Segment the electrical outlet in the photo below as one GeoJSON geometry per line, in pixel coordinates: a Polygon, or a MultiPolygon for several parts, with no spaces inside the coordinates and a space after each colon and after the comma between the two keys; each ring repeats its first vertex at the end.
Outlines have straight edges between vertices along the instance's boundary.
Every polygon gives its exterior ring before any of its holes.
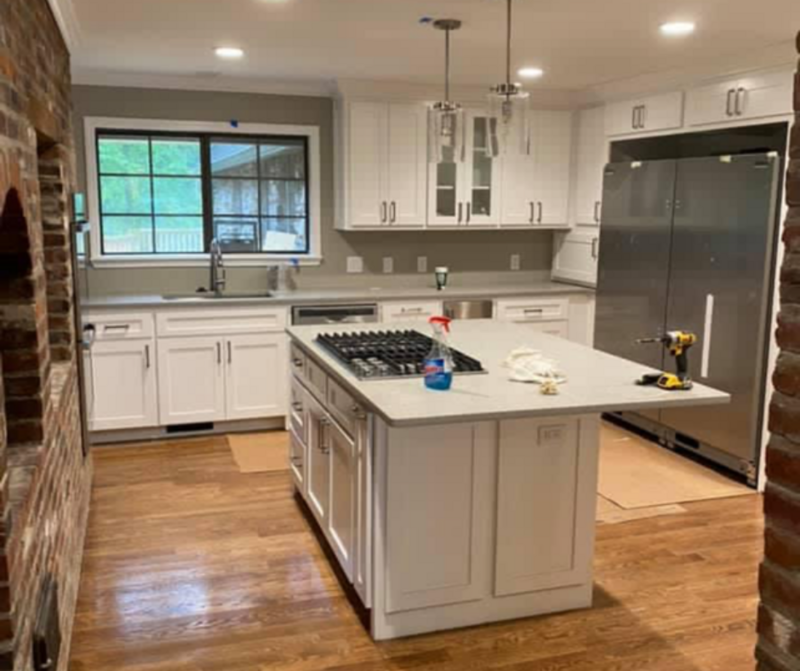
{"type": "Polygon", "coordinates": [[[519,254],[512,254],[510,257],[510,269],[513,271],[519,271],[521,266],[521,258],[519,254]]]}
{"type": "Polygon", "coordinates": [[[383,274],[390,274],[394,272],[394,264],[393,257],[383,257],[383,274]]]}
{"type": "Polygon", "coordinates": [[[428,260],[426,256],[417,257],[417,273],[426,273],[428,270],[428,260]]]}
{"type": "Polygon", "coordinates": [[[347,257],[347,273],[363,273],[363,257],[353,256],[351,257],[347,257]]]}

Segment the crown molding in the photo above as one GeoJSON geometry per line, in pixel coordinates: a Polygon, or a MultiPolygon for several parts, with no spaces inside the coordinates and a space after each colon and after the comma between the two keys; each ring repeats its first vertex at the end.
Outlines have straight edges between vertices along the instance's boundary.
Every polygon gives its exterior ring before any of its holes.
{"type": "Polygon", "coordinates": [[[205,91],[239,93],[252,93],[312,97],[332,97],[335,89],[333,82],[322,80],[275,80],[235,77],[214,73],[205,73],[193,75],[179,75],[99,70],[73,67],[72,75],[73,85],[81,85],[136,88],[205,91]]]}
{"type": "Polygon", "coordinates": [[[61,32],[63,38],[70,53],[74,53],[81,41],[81,30],[72,0],[48,0],[50,8],[61,32]]]}

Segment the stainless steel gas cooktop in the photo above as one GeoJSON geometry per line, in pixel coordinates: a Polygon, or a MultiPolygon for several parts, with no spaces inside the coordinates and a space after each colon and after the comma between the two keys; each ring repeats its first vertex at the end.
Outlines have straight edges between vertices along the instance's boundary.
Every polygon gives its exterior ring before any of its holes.
{"type": "MultiPolygon", "coordinates": [[[[337,358],[360,379],[380,379],[410,377],[422,377],[424,373],[424,360],[434,344],[432,339],[414,330],[391,330],[389,331],[370,331],[354,333],[328,333],[317,335],[317,342],[337,358]]],[[[451,348],[455,374],[472,374],[485,373],[481,362],[457,350],[451,348]]]]}

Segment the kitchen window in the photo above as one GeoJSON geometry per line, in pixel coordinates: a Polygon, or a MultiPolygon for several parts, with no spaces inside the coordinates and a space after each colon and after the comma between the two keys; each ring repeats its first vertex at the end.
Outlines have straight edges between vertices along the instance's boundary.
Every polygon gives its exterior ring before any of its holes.
{"type": "Polygon", "coordinates": [[[318,128],[300,127],[151,121],[86,119],[87,173],[93,231],[92,259],[102,265],[200,265],[207,262],[211,241],[216,239],[232,265],[254,265],[281,260],[319,261],[319,155],[318,128]]]}

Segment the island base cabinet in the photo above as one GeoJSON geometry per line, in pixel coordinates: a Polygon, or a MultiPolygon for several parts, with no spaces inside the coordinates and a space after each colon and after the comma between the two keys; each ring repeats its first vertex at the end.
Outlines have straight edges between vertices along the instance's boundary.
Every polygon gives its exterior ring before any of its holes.
{"type": "Polygon", "coordinates": [[[599,437],[599,417],[592,415],[396,428],[388,427],[379,419],[375,430],[374,525],[372,637],[379,640],[588,607],[592,601],[592,574],[599,437]]]}
{"type": "Polygon", "coordinates": [[[329,425],[330,489],[330,503],[328,521],[328,536],[334,551],[345,574],[352,583],[353,577],[354,552],[356,529],[356,503],[357,467],[354,441],[333,422],[329,425]]]}

